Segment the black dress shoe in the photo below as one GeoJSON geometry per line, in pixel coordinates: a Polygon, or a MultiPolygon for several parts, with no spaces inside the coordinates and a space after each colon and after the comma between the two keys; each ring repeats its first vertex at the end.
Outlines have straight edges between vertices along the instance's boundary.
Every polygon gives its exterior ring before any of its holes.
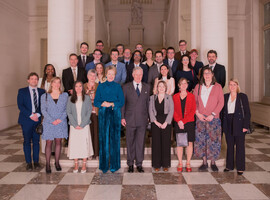
{"type": "Polygon", "coordinates": [[[62,169],[59,163],[58,166],[55,162],[55,165],[56,171],[61,171],[62,169]]]}
{"type": "Polygon", "coordinates": [[[134,172],[134,168],[132,164],[130,167],[129,165],[128,171],[129,173],[133,173],[134,172]]]}
{"type": "Polygon", "coordinates": [[[227,172],[231,171],[229,170],[231,169],[226,168],[222,171],[227,172]]]}
{"type": "Polygon", "coordinates": [[[26,170],[30,171],[34,169],[33,168],[32,163],[27,163],[26,168],[26,170]]]}
{"type": "Polygon", "coordinates": [[[206,164],[202,164],[199,168],[199,171],[206,171],[208,167],[208,166],[207,162],[206,164]]]}
{"type": "Polygon", "coordinates": [[[51,173],[51,167],[46,165],[46,172],[47,174],[51,173]]]}
{"type": "Polygon", "coordinates": [[[216,172],[219,171],[218,166],[217,168],[216,164],[211,164],[211,167],[212,171],[216,172]]]}
{"type": "Polygon", "coordinates": [[[39,163],[34,163],[34,169],[40,169],[41,167],[39,163]]]}
{"type": "Polygon", "coordinates": [[[243,171],[237,171],[238,176],[239,175],[242,175],[243,173],[243,171]]]}
{"type": "Polygon", "coordinates": [[[144,173],[144,170],[142,166],[138,166],[137,169],[138,172],[140,173],[144,173]]]}

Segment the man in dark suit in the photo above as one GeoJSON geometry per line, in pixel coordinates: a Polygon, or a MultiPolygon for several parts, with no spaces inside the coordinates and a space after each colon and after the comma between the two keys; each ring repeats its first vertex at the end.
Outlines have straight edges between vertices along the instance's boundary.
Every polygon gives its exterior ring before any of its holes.
{"type": "Polygon", "coordinates": [[[172,70],[172,74],[170,74],[173,78],[175,74],[175,73],[177,70],[179,63],[179,61],[175,59],[174,60],[175,53],[175,49],[172,47],[168,47],[167,50],[167,59],[163,60],[164,64],[168,65],[171,69],[172,70]]]}
{"type": "Polygon", "coordinates": [[[189,55],[189,51],[187,51],[187,41],[185,40],[180,40],[179,43],[179,53],[178,51],[175,55],[175,59],[179,61],[181,60],[181,56],[185,55],[185,54],[189,55]]]}
{"type": "Polygon", "coordinates": [[[139,50],[140,51],[142,56],[141,61],[142,62],[146,61],[146,57],[143,51],[144,49],[143,50],[143,45],[140,43],[138,43],[137,45],[136,43],[135,50],[139,50]]]}
{"type": "Polygon", "coordinates": [[[80,51],[81,55],[78,56],[78,67],[80,67],[85,68],[87,63],[90,63],[92,61],[90,57],[86,55],[88,54],[87,53],[89,49],[89,45],[85,42],[84,42],[82,43],[81,43],[80,47],[80,51]]]}
{"type": "MultiPolygon", "coordinates": [[[[96,43],[96,49],[98,49],[102,51],[102,54],[101,61],[104,65],[111,61],[110,59],[110,55],[106,53],[102,50],[104,49],[104,44],[102,40],[98,40],[96,43]]],[[[93,54],[92,52],[89,56],[91,59],[92,62],[94,59],[93,54]]]]}
{"type": "Polygon", "coordinates": [[[126,67],[127,70],[127,66],[133,62],[133,60],[131,58],[131,50],[127,48],[124,50],[123,56],[124,54],[123,60],[119,62],[121,62],[124,63],[126,67]]]}
{"type": "Polygon", "coordinates": [[[78,62],[77,56],[75,53],[71,53],[69,57],[70,66],[72,66],[68,68],[63,70],[62,75],[62,80],[64,88],[64,92],[68,92],[70,96],[72,93],[72,91],[74,82],[78,80],[83,82],[83,83],[87,82],[87,77],[85,69],[77,66],[78,62]]]}
{"type": "Polygon", "coordinates": [[[150,89],[148,84],[142,82],[143,72],[142,67],[135,67],[132,74],[134,79],[132,82],[126,83],[123,87],[123,91],[125,99],[125,103],[121,110],[122,117],[121,124],[126,127],[126,133],[127,155],[127,164],[129,167],[128,172],[130,173],[134,172],[134,161],[136,161],[135,165],[136,164],[138,172],[144,172],[142,164],[144,157],[144,151],[145,133],[148,120],[149,91],[150,89]]]}
{"type": "MultiPolygon", "coordinates": [[[[156,51],[155,54],[155,58],[156,64],[151,67],[150,68],[148,72],[148,79],[147,81],[150,86],[150,94],[153,94],[153,89],[155,80],[160,74],[160,67],[163,63],[163,53],[160,51],[156,51]]],[[[172,71],[169,67],[170,74],[172,74],[172,71]]]]}
{"type": "Polygon", "coordinates": [[[143,75],[142,82],[143,82],[147,83],[148,75],[148,67],[145,65],[141,63],[141,59],[142,55],[140,51],[139,50],[135,50],[132,57],[133,62],[128,65],[127,68],[127,74],[126,83],[133,81],[133,69],[136,67],[141,67],[143,70],[143,75]]]}
{"type": "Polygon", "coordinates": [[[204,67],[210,67],[214,73],[214,75],[218,83],[224,88],[226,81],[226,73],[225,66],[221,65],[217,63],[216,62],[217,56],[217,52],[214,50],[209,50],[207,54],[207,57],[209,64],[204,67]]]}
{"type": "Polygon", "coordinates": [[[32,170],[33,168],[32,164],[31,149],[31,142],[33,145],[33,154],[34,168],[36,169],[40,168],[39,159],[39,148],[40,135],[36,134],[36,129],[37,125],[41,122],[40,99],[42,94],[46,91],[37,87],[39,78],[35,72],[33,72],[28,75],[28,82],[29,86],[24,88],[19,89],[17,99],[17,104],[20,111],[19,116],[18,123],[21,125],[24,139],[23,147],[26,163],[27,163],[26,170],[32,170]]]}

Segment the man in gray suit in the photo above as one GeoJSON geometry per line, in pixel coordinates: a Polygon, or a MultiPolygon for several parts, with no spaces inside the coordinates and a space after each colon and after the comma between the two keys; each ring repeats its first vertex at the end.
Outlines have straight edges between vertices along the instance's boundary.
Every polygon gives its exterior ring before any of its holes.
{"type": "MultiPolygon", "coordinates": [[[[163,55],[162,51],[156,51],[155,54],[155,58],[156,64],[149,68],[148,75],[148,83],[150,86],[150,92],[151,96],[153,94],[153,90],[155,79],[159,77],[160,73],[160,67],[163,63],[163,55]]],[[[172,75],[172,71],[170,67],[169,66],[169,70],[171,77],[172,75]]]]}
{"type": "Polygon", "coordinates": [[[148,114],[149,96],[150,88],[148,84],[142,82],[143,73],[143,69],[140,67],[134,67],[132,75],[134,79],[133,81],[128,83],[123,86],[123,91],[125,99],[125,103],[121,110],[122,114],[122,119],[121,121],[122,125],[126,127],[126,133],[127,155],[127,164],[129,167],[128,172],[130,173],[134,172],[134,161],[136,161],[135,165],[136,164],[138,172],[144,172],[142,164],[144,157],[144,150],[145,134],[146,128],[148,121],[148,114]]]}

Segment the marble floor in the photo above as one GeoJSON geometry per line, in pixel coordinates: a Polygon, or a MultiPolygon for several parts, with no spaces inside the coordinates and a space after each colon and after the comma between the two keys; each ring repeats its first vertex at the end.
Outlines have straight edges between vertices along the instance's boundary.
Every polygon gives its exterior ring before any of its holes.
{"type": "Polygon", "coordinates": [[[44,163],[42,163],[42,169],[30,172],[26,171],[22,146],[23,141],[20,127],[19,126],[0,132],[0,199],[37,200],[41,199],[60,200],[73,199],[78,200],[82,199],[101,200],[116,200],[120,199],[125,200],[130,200],[135,199],[142,200],[159,199],[157,200],[204,199],[250,199],[254,200],[270,198],[270,136],[269,132],[261,128],[257,128],[253,134],[246,137],[246,170],[242,176],[237,175],[236,171],[224,173],[223,171],[224,167],[219,167],[219,172],[212,172],[210,169],[206,172],[198,172],[198,168],[193,168],[193,172],[189,173],[185,172],[181,173],[176,173],[176,168],[172,168],[167,172],[155,172],[150,168],[145,168],[145,173],[135,173],[131,174],[127,173],[127,169],[123,166],[119,172],[103,174],[96,167],[88,168],[86,174],[74,174],[71,167],[63,167],[62,172],[55,172],[55,170],[50,174],[45,174],[44,163]]]}

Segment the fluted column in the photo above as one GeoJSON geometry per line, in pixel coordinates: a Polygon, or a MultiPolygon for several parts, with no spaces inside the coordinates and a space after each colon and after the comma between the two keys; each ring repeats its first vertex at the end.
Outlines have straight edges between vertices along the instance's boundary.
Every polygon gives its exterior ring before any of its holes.
{"type": "Polygon", "coordinates": [[[197,11],[197,7],[196,0],[191,0],[191,49],[197,48],[197,31],[196,27],[197,23],[197,18],[196,20],[197,16],[196,15],[197,11]]]}
{"type": "Polygon", "coordinates": [[[76,48],[75,47],[75,0],[48,0],[48,63],[55,65],[57,77],[62,75],[62,70],[69,66],[68,62],[68,58],[69,54],[75,52],[76,48]]]}
{"type": "Polygon", "coordinates": [[[75,13],[76,17],[76,30],[75,37],[76,39],[75,46],[79,48],[80,43],[84,41],[84,10],[84,0],[76,0],[76,9],[75,13]]]}
{"type": "Polygon", "coordinates": [[[206,65],[207,61],[207,52],[211,49],[217,50],[218,55],[217,62],[225,65],[227,72],[228,64],[228,29],[227,20],[228,22],[227,15],[227,0],[201,0],[201,52],[200,50],[202,60],[206,65]]]}

